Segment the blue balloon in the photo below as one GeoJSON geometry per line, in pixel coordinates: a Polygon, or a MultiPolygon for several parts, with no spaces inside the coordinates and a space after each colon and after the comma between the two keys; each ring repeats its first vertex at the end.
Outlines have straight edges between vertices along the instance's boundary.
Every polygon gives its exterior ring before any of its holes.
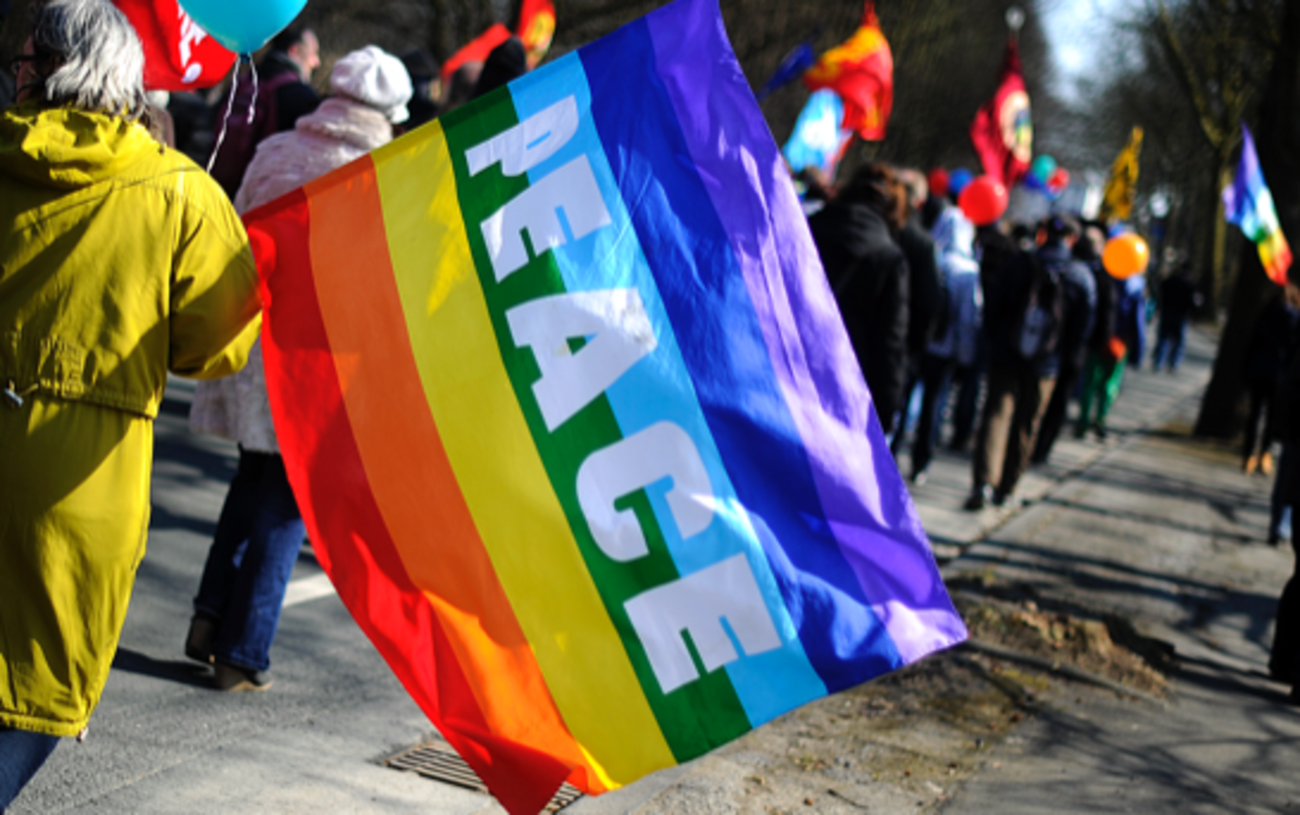
{"type": "Polygon", "coordinates": [[[250,54],[260,48],[295,19],[304,7],[306,0],[181,0],[182,8],[193,20],[224,47],[237,54],[250,54]]]}
{"type": "Polygon", "coordinates": [[[949,176],[949,193],[955,196],[960,194],[962,190],[974,180],[973,172],[963,167],[952,170],[949,176]]]}
{"type": "Polygon", "coordinates": [[[1045,187],[1048,180],[1056,170],[1058,165],[1055,159],[1049,155],[1043,154],[1035,158],[1031,166],[1030,175],[1036,178],[1045,187]]]}

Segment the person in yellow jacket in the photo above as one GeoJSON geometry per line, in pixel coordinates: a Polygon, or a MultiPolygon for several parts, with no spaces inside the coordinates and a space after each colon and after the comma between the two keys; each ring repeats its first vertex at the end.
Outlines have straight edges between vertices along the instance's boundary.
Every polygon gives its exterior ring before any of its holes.
{"type": "Polygon", "coordinates": [[[46,0],[33,6],[31,35],[16,60],[18,103],[0,115],[0,811],[5,808],[53,750],[58,738],[81,734],[102,693],[122,627],[148,528],[153,420],[157,414],[169,370],[179,375],[212,379],[241,369],[260,325],[256,270],[241,223],[220,188],[190,160],[156,142],[137,119],[144,108],[142,48],[129,22],[108,0],[46,0]]]}

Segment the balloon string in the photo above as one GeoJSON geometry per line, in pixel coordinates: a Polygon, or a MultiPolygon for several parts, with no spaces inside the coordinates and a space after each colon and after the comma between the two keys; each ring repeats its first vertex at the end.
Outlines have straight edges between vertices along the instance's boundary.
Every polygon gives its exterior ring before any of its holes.
{"type": "Polygon", "coordinates": [[[206,167],[207,172],[211,174],[215,161],[227,134],[228,125],[239,83],[238,79],[240,64],[242,56],[236,59],[235,64],[232,70],[231,85],[226,107],[222,120],[218,136],[206,167]]]}
{"type": "Polygon", "coordinates": [[[259,79],[256,65],[253,61],[252,56],[248,55],[249,66],[252,78],[252,93],[251,97],[253,101],[250,104],[247,116],[247,124],[251,126],[253,123],[259,89],[259,79]]]}

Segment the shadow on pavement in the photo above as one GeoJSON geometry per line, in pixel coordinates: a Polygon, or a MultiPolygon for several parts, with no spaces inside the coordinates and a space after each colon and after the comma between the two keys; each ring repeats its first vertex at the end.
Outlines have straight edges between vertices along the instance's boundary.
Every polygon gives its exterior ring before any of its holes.
{"type": "Polygon", "coordinates": [[[195,686],[210,687],[210,670],[196,663],[182,660],[159,660],[126,648],[119,647],[112,664],[112,669],[195,686]]]}
{"type": "MultiPolygon", "coordinates": [[[[1228,532],[1174,520],[1162,515],[1141,513],[1125,510],[1101,507],[1075,502],[1054,497],[1045,497],[1040,503],[1098,515],[1106,518],[1130,521],[1157,526],[1177,531],[1243,544],[1256,544],[1262,542],[1262,536],[1228,532]]],[[[1216,512],[1223,513],[1216,508],[1216,512]]]]}

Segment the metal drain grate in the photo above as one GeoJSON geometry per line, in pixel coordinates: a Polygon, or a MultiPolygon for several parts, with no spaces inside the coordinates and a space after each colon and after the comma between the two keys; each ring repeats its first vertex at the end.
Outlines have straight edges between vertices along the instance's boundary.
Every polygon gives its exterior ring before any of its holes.
{"type": "MultiPolygon", "coordinates": [[[[463,759],[445,742],[429,741],[382,760],[383,765],[394,769],[414,772],[423,777],[461,787],[484,794],[490,794],[487,788],[463,759]]],[[[571,804],[583,795],[579,790],[566,783],[562,785],[543,811],[548,812],[558,812],[571,804]]]]}

